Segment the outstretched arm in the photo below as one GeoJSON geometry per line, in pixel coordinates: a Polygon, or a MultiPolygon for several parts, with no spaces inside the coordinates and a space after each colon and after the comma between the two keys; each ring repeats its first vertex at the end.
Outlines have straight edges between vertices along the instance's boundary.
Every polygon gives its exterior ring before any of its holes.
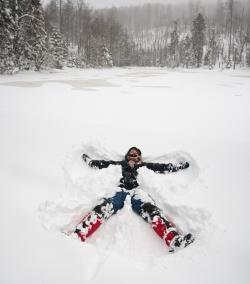
{"type": "Polygon", "coordinates": [[[84,161],[85,162],[91,167],[100,169],[105,168],[106,168],[110,165],[119,165],[122,163],[118,161],[111,161],[113,160],[108,161],[104,160],[92,160],[88,155],[84,154],[81,156],[84,161]]]}
{"type": "Polygon", "coordinates": [[[182,163],[174,164],[170,163],[166,164],[162,163],[144,163],[142,164],[148,168],[148,169],[153,170],[153,171],[158,173],[173,172],[177,172],[177,171],[185,169],[189,167],[189,163],[188,162],[184,162],[182,163]]]}

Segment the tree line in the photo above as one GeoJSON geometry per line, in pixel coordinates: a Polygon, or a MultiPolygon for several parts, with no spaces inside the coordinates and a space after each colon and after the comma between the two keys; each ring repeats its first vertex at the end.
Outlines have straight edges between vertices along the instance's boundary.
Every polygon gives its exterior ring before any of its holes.
{"type": "Polygon", "coordinates": [[[40,0],[0,0],[0,73],[12,73],[22,70],[39,70],[42,68],[63,68],[64,66],[81,68],[90,67],[106,67],[130,65],[130,58],[129,54],[133,48],[127,32],[117,20],[113,10],[104,16],[103,14],[89,8],[83,0],[78,0],[74,2],[70,0],[62,1],[52,0],[44,9],[40,0]]]}
{"type": "Polygon", "coordinates": [[[136,43],[137,60],[136,65],[179,67],[184,67],[189,68],[194,67],[207,66],[211,68],[218,66],[221,68],[233,68],[246,66],[250,68],[250,1],[246,0],[217,0],[216,2],[206,1],[194,1],[196,0],[178,4],[146,4],[142,6],[130,7],[124,7],[117,9],[117,15],[121,24],[129,30],[134,43],[136,43]]]}
{"type": "Polygon", "coordinates": [[[81,68],[94,67],[133,66],[154,66],[181,67],[188,68],[206,66],[212,68],[217,65],[223,68],[235,68],[239,66],[250,66],[250,4],[243,0],[218,0],[217,3],[203,4],[192,2],[180,5],[174,4],[149,4],[141,6],[94,10],[87,5],[84,0],[52,0],[43,8],[40,0],[0,0],[0,73],[14,73],[20,70],[39,70],[43,68],[63,68],[64,66],[81,68]]]}

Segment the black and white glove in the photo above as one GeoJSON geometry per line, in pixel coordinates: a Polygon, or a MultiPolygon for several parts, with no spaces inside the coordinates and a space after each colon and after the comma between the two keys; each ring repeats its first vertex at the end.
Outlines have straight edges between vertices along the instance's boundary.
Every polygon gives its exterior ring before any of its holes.
{"type": "Polygon", "coordinates": [[[179,163],[179,168],[181,169],[185,169],[189,167],[189,163],[187,162],[183,162],[179,163]]]}
{"type": "Polygon", "coordinates": [[[89,162],[89,166],[95,168],[100,168],[98,169],[107,168],[110,164],[110,162],[103,160],[92,160],[89,162]]]}
{"type": "Polygon", "coordinates": [[[81,159],[82,157],[83,161],[87,163],[88,165],[91,160],[90,157],[86,154],[82,154],[81,159]]]}

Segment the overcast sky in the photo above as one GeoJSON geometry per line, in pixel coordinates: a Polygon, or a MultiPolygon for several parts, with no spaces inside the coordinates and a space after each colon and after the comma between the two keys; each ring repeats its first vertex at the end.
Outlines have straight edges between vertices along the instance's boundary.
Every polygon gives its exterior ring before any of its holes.
{"type": "MultiPolygon", "coordinates": [[[[142,4],[147,3],[179,3],[188,2],[192,0],[88,0],[84,2],[87,2],[91,7],[95,8],[99,8],[117,6],[126,6],[142,4]]],[[[213,2],[217,0],[193,0],[193,2],[209,2],[207,1],[213,2]]],[[[42,0],[43,3],[47,3],[51,0],[42,0]]],[[[65,1],[67,0],[63,0],[61,1],[65,1]]],[[[57,0],[58,2],[60,1],[58,0],[57,0]]],[[[75,1],[77,0],[72,0],[75,1]]]]}

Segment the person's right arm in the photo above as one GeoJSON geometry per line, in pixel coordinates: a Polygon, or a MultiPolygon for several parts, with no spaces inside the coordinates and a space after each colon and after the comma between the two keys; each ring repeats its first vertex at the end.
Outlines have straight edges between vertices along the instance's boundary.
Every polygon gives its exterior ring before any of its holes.
{"type": "Polygon", "coordinates": [[[84,162],[88,165],[93,168],[97,168],[99,169],[106,168],[110,165],[119,165],[122,163],[118,161],[114,161],[110,160],[109,161],[103,160],[94,160],[90,158],[87,154],[84,154],[81,156],[84,162]]]}

